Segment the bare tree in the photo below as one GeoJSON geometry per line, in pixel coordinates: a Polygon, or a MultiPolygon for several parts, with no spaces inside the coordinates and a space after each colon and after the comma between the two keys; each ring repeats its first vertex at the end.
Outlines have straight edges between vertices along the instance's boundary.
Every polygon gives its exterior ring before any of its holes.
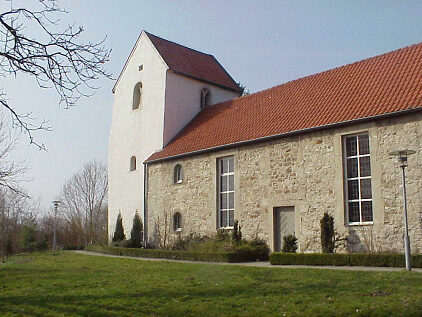
{"type": "Polygon", "coordinates": [[[107,226],[107,210],[105,207],[107,203],[108,182],[107,177],[107,169],[105,164],[96,161],[92,161],[84,165],[85,166],[63,185],[60,199],[62,203],[60,210],[63,215],[74,227],[79,229],[83,236],[83,242],[86,244],[101,243],[103,237],[107,238],[107,233],[101,234],[107,226]]]}
{"type": "MultiPolygon", "coordinates": [[[[95,89],[92,83],[100,76],[111,79],[111,74],[106,72],[103,66],[109,59],[110,51],[104,47],[104,40],[96,43],[80,43],[80,37],[84,30],[82,26],[70,25],[59,30],[61,21],[59,17],[67,12],[58,6],[58,0],[28,0],[26,7],[16,8],[11,7],[8,11],[0,12],[0,76],[15,75],[21,73],[33,77],[41,88],[53,88],[57,93],[60,99],[60,103],[67,107],[74,106],[80,97],[92,95],[95,89]]],[[[40,130],[50,130],[46,121],[37,122],[30,111],[23,114],[16,111],[16,107],[7,100],[5,92],[0,89],[0,105],[7,109],[11,115],[13,124],[27,134],[31,143],[43,149],[44,145],[36,142],[33,137],[33,131],[40,130]]]]}
{"type": "Polygon", "coordinates": [[[0,187],[4,187],[9,189],[26,197],[26,195],[20,188],[20,183],[25,180],[24,175],[27,170],[27,168],[23,162],[13,161],[10,157],[10,155],[17,146],[18,137],[16,133],[10,129],[8,127],[5,121],[4,116],[0,114],[0,187]]]}
{"type": "Polygon", "coordinates": [[[2,257],[2,261],[5,262],[6,257],[8,254],[9,244],[12,245],[17,243],[21,226],[28,218],[35,219],[34,215],[28,203],[28,198],[25,196],[13,190],[6,188],[0,188],[0,246],[2,257]]]}

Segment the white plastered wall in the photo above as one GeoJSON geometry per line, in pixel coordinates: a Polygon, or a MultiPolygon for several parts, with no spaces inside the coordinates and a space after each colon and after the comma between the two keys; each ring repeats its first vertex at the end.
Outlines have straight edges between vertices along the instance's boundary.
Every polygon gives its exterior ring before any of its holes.
{"type": "Polygon", "coordinates": [[[166,73],[168,68],[163,60],[144,32],[142,32],[115,87],[113,111],[109,148],[109,218],[108,216],[110,237],[114,232],[117,215],[120,210],[122,214],[126,237],[129,238],[134,214],[137,210],[142,218],[143,212],[143,172],[143,161],[154,152],[161,149],[163,144],[164,106],[166,73]],[[132,111],[133,89],[138,82],[142,82],[142,104],[140,108],[132,111]],[[130,159],[133,155],[137,157],[137,171],[130,171],[130,159]],[[139,66],[143,64],[143,70],[139,71],[139,66]]]}
{"type": "Polygon", "coordinates": [[[168,71],[167,74],[165,100],[166,104],[165,108],[164,127],[164,135],[163,140],[165,145],[193,119],[200,111],[200,97],[201,89],[206,88],[209,90],[209,105],[215,104],[238,97],[240,93],[236,92],[196,80],[168,71]]]}
{"type": "Polygon", "coordinates": [[[115,86],[113,112],[110,136],[109,151],[109,201],[108,224],[110,239],[114,232],[118,211],[122,213],[126,238],[130,238],[133,215],[137,210],[143,218],[144,202],[144,175],[143,162],[153,153],[160,150],[190,122],[200,110],[200,90],[207,87],[210,92],[210,105],[235,98],[239,93],[176,74],[168,70],[167,65],[149,39],[145,32],[142,32],[115,86]],[[142,82],[142,106],[138,109],[132,109],[134,87],[138,82],[142,82]],[[130,171],[130,162],[132,156],[137,156],[137,171],[130,171]],[[143,65],[143,70],[139,70],[139,65],[143,65]]]}

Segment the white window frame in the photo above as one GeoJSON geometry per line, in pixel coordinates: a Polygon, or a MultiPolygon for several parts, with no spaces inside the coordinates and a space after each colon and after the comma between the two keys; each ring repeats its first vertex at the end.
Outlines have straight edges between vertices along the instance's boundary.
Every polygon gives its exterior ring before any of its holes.
{"type": "Polygon", "coordinates": [[[373,198],[372,173],[371,151],[370,142],[370,137],[369,132],[354,133],[356,134],[345,135],[342,137],[343,155],[342,155],[344,175],[344,188],[345,198],[346,224],[351,226],[356,225],[369,225],[373,224],[373,220],[371,221],[362,221],[362,210],[361,203],[366,201],[370,201],[372,206],[372,219],[374,219],[373,198]],[[349,222],[349,202],[359,202],[359,222],[349,222]],[[371,182],[371,198],[361,198],[361,180],[370,178],[371,182]],[[371,167],[370,176],[360,176],[360,159],[364,157],[368,157],[370,158],[369,162],[371,167]],[[357,137],[356,143],[357,149],[357,155],[347,156],[346,139],[350,137],[357,137]],[[348,199],[348,187],[349,181],[353,180],[357,180],[358,186],[358,192],[359,196],[358,199],[348,199]],[[357,177],[348,177],[347,172],[347,159],[351,159],[356,157],[357,161],[357,177]],[[368,135],[369,149],[369,154],[360,154],[359,141],[359,136],[363,135],[368,135]]]}
{"type": "MultiPolygon", "coordinates": [[[[233,211],[233,223],[234,225],[235,201],[235,180],[234,156],[230,156],[226,157],[220,158],[217,161],[217,169],[218,179],[217,177],[218,182],[217,186],[218,190],[217,189],[218,211],[218,217],[217,221],[219,229],[232,229],[235,227],[230,225],[230,212],[233,211]],[[222,209],[221,202],[221,194],[228,194],[233,192],[233,208],[230,208],[229,203],[229,198],[227,201],[227,208],[222,209]],[[226,160],[230,160],[231,159],[233,163],[233,171],[224,173],[221,172],[221,166],[222,162],[226,160]],[[227,190],[222,192],[221,185],[221,179],[227,176],[227,190]],[[221,218],[224,211],[226,212],[226,220],[227,226],[223,227],[222,224],[221,218]],[[233,190],[229,190],[229,182],[230,176],[233,176],[233,190]]],[[[229,165],[230,167],[230,162],[229,165]]]]}

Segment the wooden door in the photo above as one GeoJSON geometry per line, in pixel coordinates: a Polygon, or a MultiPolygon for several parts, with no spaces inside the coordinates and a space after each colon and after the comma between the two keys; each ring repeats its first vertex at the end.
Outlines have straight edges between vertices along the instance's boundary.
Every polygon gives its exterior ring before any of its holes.
{"type": "Polygon", "coordinates": [[[275,207],[274,210],[273,220],[274,236],[274,251],[281,251],[283,243],[283,237],[291,234],[295,235],[295,216],[294,207],[275,207]]]}

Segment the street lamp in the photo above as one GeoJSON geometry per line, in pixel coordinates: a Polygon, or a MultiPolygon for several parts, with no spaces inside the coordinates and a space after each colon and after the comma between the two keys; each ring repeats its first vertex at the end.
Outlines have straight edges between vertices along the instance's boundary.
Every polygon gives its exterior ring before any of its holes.
{"type": "Polygon", "coordinates": [[[54,218],[53,235],[53,243],[52,248],[54,252],[56,248],[56,220],[57,212],[59,205],[61,202],[57,200],[52,201],[52,202],[54,206],[54,218]]]}
{"type": "Polygon", "coordinates": [[[406,189],[405,176],[405,169],[408,165],[407,164],[407,157],[416,153],[414,150],[397,150],[389,153],[392,157],[393,156],[397,157],[399,162],[402,169],[402,175],[403,193],[404,215],[404,227],[405,231],[404,234],[405,256],[406,266],[406,270],[411,271],[411,264],[410,257],[411,253],[410,246],[410,241],[408,233],[407,205],[406,189]]]}

